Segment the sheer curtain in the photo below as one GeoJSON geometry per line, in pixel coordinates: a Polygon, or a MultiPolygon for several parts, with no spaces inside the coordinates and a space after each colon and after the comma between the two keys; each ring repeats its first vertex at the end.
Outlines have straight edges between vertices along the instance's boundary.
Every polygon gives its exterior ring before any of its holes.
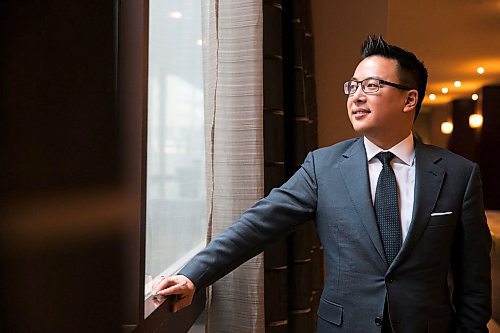
{"type": "MultiPolygon", "coordinates": [[[[237,1],[227,0],[203,0],[203,33],[206,149],[207,155],[207,192],[209,224],[207,234],[208,240],[233,223],[238,216],[262,196],[264,191],[263,137],[262,40],[262,0],[237,1]]],[[[263,256],[260,254],[217,282],[208,290],[207,311],[207,332],[264,332],[264,319],[263,256]]]]}

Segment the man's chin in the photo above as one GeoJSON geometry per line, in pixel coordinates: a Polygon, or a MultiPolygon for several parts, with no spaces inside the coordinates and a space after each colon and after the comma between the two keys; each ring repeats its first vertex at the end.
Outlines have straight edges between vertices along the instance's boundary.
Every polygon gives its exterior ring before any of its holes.
{"type": "Polygon", "coordinates": [[[360,136],[364,136],[366,132],[366,127],[364,126],[360,126],[360,124],[356,124],[352,123],[352,127],[355,133],[360,136]]]}

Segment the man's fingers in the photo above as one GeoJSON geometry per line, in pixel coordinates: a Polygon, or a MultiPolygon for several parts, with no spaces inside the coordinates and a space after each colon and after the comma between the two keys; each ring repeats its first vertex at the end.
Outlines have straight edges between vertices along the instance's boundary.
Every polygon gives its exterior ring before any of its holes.
{"type": "Polygon", "coordinates": [[[152,289],[152,295],[157,296],[162,296],[177,295],[177,296],[171,305],[172,312],[180,311],[179,310],[190,305],[192,301],[196,288],[194,284],[187,277],[180,275],[169,277],[162,277],[158,278],[152,289]]]}
{"type": "Polygon", "coordinates": [[[171,286],[174,286],[186,282],[179,279],[176,276],[172,277],[168,277],[162,276],[157,279],[153,285],[152,289],[152,293],[155,294],[159,291],[167,288],[171,286]]]}
{"type": "Polygon", "coordinates": [[[155,295],[166,296],[170,295],[177,294],[181,295],[181,298],[187,297],[194,294],[195,288],[194,284],[186,277],[181,275],[169,277],[161,277],[155,284],[152,289],[152,294],[155,295]]]}
{"type": "Polygon", "coordinates": [[[190,291],[190,290],[187,286],[187,282],[182,282],[177,284],[176,284],[166,288],[157,291],[156,294],[159,295],[165,296],[175,294],[183,294],[190,291]]]}

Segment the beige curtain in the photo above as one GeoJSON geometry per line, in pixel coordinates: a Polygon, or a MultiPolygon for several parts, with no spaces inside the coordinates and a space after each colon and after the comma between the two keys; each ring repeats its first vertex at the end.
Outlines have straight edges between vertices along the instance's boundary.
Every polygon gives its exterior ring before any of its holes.
{"type": "MultiPolygon", "coordinates": [[[[244,210],[262,197],[264,189],[263,138],[263,112],[262,23],[262,5],[261,0],[236,1],[232,0],[203,0],[203,33],[205,88],[205,126],[206,132],[208,208],[209,223],[207,236],[208,241],[234,222],[244,210]]],[[[264,271],[263,256],[260,254],[214,284],[208,292],[207,307],[207,332],[221,333],[226,332],[264,332],[264,289],[263,277],[264,271]]]]}

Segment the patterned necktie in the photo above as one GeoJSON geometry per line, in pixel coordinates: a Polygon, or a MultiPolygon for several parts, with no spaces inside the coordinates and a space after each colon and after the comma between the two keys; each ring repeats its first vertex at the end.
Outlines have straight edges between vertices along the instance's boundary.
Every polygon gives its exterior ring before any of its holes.
{"type": "Polygon", "coordinates": [[[398,200],[398,194],[396,178],[390,163],[394,156],[392,152],[379,152],[376,156],[382,163],[383,167],[378,179],[375,197],[375,201],[374,206],[380,234],[388,263],[390,266],[400,249],[401,245],[401,227],[398,200]]]}

